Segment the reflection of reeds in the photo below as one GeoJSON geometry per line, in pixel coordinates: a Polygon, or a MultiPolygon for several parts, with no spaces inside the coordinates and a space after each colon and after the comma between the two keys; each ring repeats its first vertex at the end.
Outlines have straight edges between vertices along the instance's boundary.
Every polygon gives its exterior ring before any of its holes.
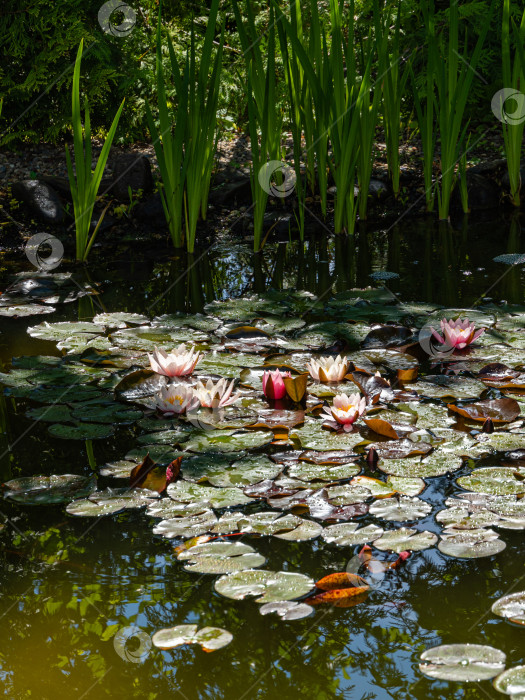
{"type": "MultiPolygon", "coordinates": [[[[525,53],[524,49],[525,41],[525,11],[524,9],[519,29],[512,23],[515,50],[513,61],[511,55],[511,47],[512,43],[511,36],[510,0],[504,0],[503,7],[502,40],[502,74],[504,88],[523,93],[525,89],[525,53]]],[[[521,175],[520,177],[521,151],[525,121],[525,114],[516,114],[515,121],[509,122],[505,119],[502,120],[504,140],[510,186],[510,197],[513,205],[519,207],[520,203],[521,175]]],[[[501,104],[502,112],[505,105],[501,104]]]]}
{"type": "Polygon", "coordinates": [[[156,82],[159,116],[159,127],[155,124],[149,105],[145,105],[148,124],[153,140],[162,180],[161,198],[170,233],[175,247],[183,247],[182,215],[184,210],[186,245],[189,252],[193,253],[199,216],[205,219],[217,136],[216,131],[216,120],[223,45],[223,31],[221,35],[218,48],[213,55],[218,8],[218,0],[212,0],[204,42],[200,51],[199,66],[197,61],[194,30],[192,25],[191,40],[183,69],[181,72],[170,38],[168,42],[172,79],[175,90],[175,97],[167,94],[162,58],[160,12],[157,30],[156,82]]]}
{"type": "Polygon", "coordinates": [[[107,207],[102,214],[93,233],[89,237],[92,215],[99,188],[120,117],[124,104],[123,100],[115,116],[98,159],[94,172],[91,171],[92,155],[90,119],[89,107],[86,98],[85,109],[84,127],[82,128],[80,100],[80,73],[83,48],[83,40],[81,40],[78,50],[73,74],[72,97],[72,124],[74,144],[74,155],[76,172],[74,174],[69,151],[66,146],[66,157],[70,187],[73,203],[75,220],[76,240],[76,260],[85,262],[93,244],[107,207]]]}

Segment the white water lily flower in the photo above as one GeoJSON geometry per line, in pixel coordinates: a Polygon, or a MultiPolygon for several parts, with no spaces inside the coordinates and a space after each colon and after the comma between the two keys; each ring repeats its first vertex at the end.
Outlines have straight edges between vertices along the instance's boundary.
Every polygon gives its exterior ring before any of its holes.
{"type": "Polygon", "coordinates": [[[328,415],[329,419],[327,423],[332,429],[338,429],[342,426],[344,431],[348,432],[352,429],[353,423],[366,411],[366,399],[357,393],[352,395],[341,394],[334,396],[332,408],[326,407],[323,409],[328,415]]]}
{"type": "Polygon", "coordinates": [[[184,384],[169,384],[162,388],[155,396],[155,403],[158,410],[167,416],[183,413],[194,409],[198,407],[199,401],[197,397],[194,393],[192,387],[184,384]]]}
{"type": "Polygon", "coordinates": [[[229,385],[227,379],[222,378],[214,385],[213,380],[209,379],[205,384],[200,380],[194,388],[194,394],[198,399],[202,407],[215,409],[231,405],[241,396],[238,394],[232,395],[235,380],[232,380],[229,385]]]}
{"type": "Polygon", "coordinates": [[[151,369],[159,374],[169,377],[184,376],[190,375],[201,358],[202,354],[195,351],[193,346],[189,351],[184,344],[181,344],[170,353],[166,353],[162,348],[155,348],[153,355],[147,354],[150,362],[151,369]]]}
{"type": "Polygon", "coordinates": [[[341,382],[348,371],[349,365],[348,359],[338,355],[336,358],[332,357],[322,357],[317,360],[313,359],[307,364],[308,370],[313,379],[322,382],[341,382]]]}

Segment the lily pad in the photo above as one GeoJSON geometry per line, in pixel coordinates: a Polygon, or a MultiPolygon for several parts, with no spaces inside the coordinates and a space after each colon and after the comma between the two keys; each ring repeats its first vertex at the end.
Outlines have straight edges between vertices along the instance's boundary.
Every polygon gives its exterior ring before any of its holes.
{"type": "Polygon", "coordinates": [[[494,679],[493,684],[496,690],[507,695],[511,695],[513,699],[518,700],[525,698],[525,665],[521,665],[510,668],[500,674],[494,679]]]}
{"type": "Polygon", "coordinates": [[[221,488],[194,483],[186,481],[178,481],[168,486],[167,491],[169,497],[176,501],[191,503],[197,503],[209,505],[209,507],[217,509],[241,505],[252,502],[254,499],[247,496],[239,488],[221,488]]]}
{"type": "Polygon", "coordinates": [[[107,438],[114,434],[114,429],[112,425],[107,424],[85,423],[78,423],[74,425],[57,424],[49,426],[48,430],[52,437],[70,440],[85,440],[102,439],[107,438]]]}
{"type": "Polygon", "coordinates": [[[297,440],[303,449],[322,451],[344,450],[349,451],[364,441],[358,431],[352,433],[348,432],[332,432],[322,428],[322,419],[307,421],[303,427],[290,429],[289,439],[297,440]]]}
{"type": "Polygon", "coordinates": [[[241,542],[207,542],[182,551],[178,555],[178,560],[190,562],[183,567],[188,571],[199,573],[218,574],[237,572],[262,566],[266,561],[265,557],[258,553],[250,546],[241,542]]]}
{"type": "Polygon", "coordinates": [[[352,462],[340,465],[320,465],[307,462],[298,462],[288,467],[287,473],[290,477],[298,479],[307,483],[318,480],[331,482],[352,477],[360,472],[360,467],[352,462]]]}
{"type": "Polygon", "coordinates": [[[421,672],[430,678],[449,681],[476,682],[493,678],[505,668],[506,656],[503,652],[490,646],[471,644],[452,644],[435,647],[427,650],[421,654],[420,658],[422,662],[419,666],[421,672]]]}
{"type": "MultiPolygon", "coordinates": [[[[525,625],[525,591],[520,591],[506,595],[498,599],[492,606],[491,611],[497,615],[498,615],[518,624],[525,625]]],[[[524,686],[523,692],[525,692],[525,688],[524,686]]]]}
{"type": "Polygon", "coordinates": [[[159,630],[152,637],[152,642],[155,647],[165,650],[175,648],[182,645],[197,644],[201,646],[203,650],[208,652],[217,650],[226,646],[233,640],[233,635],[229,632],[221,628],[211,627],[206,627],[198,630],[197,625],[190,624],[187,624],[159,630]]]}
{"type": "Polygon", "coordinates": [[[93,323],[112,328],[123,328],[129,325],[133,326],[142,325],[149,323],[149,319],[145,316],[141,314],[125,312],[113,312],[111,313],[103,313],[96,315],[93,319],[93,323]]]}
{"type": "Polygon", "coordinates": [[[192,434],[191,438],[184,444],[184,448],[190,452],[209,453],[227,453],[258,448],[264,446],[273,440],[273,432],[265,430],[247,431],[225,430],[210,430],[208,431],[198,431],[192,434]]]}
{"type": "MultiPolygon", "coordinates": [[[[218,521],[212,510],[205,510],[204,512],[184,517],[169,517],[174,511],[168,512],[168,518],[157,523],[153,529],[153,533],[161,535],[169,540],[176,537],[187,538],[191,538],[209,532],[218,521]]],[[[148,508],[147,514],[158,517],[159,513],[159,508],[156,503],[152,508],[148,508]]],[[[166,506],[164,510],[166,513],[166,506]]]]}
{"type": "Polygon", "coordinates": [[[249,596],[258,596],[254,602],[261,603],[279,602],[299,598],[310,592],[314,587],[314,580],[302,574],[282,571],[254,570],[247,570],[220,577],[215,583],[215,591],[224,596],[236,600],[241,600],[249,596]]]}
{"type": "Polygon", "coordinates": [[[341,546],[349,546],[366,544],[379,538],[383,533],[383,528],[375,525],[369,525],[361,527],[356,523],[342,523],[331,525],[325,528],[322,534],[323,539],[328,542],[341,546]]]}
{"type": "Polygon", "coordinates": [[[437,543],[438,538],[435,534],[428,531],[419,531],[418,530],[402,527],[400,529],[385,532],[382,536],[373,542],[374,546],[379,549],[398,553],[406,550],[413,551],[417,551],[429,548],[437,543]]]}
{"type": "Polygon", "coordinates": [[[92,493],[96,487],[96,478],[70,474],[41,476],[22,477],[8,481],[4,486],[8,489],[5,496],[11,500],[28,505],[45,505],[61,503],[67,503],[74,499],[83,497],[92,493]]]}
{"type": "Polygon", "coordinates": [[[445,554],[458,558],[480,558],[488,556],[492,556],[504,550],[506,546],[505,542],[499,539],[497,534],[492,530],[483,528],[475,530],[456,530],[453,528],[444,531],[441,535],[442,538],[438,545],[438,549],[445,554]]]}
{"type": "Polygon", "coordinates": [[[482,493],[501,495],[520,494],[525,494],[525,467],[483,467],[473,471],[470,475],[461,477],[457,479],[458,485],[467,490],[482,493]]]}
{"type": "Polygon", "coordinates": [[[416,497],[400,496],[393,498],[387,498],[376,501],[370,507],[369,512],[379,518],[390,521],[407,521],[416,520],[424,517],[430,513],[432,508],[428,503],[416,497]]]}
{"type": "Polygon", "coordinates": [[[280,601],[273,603],[267,603],[261,606],[260,613],[264,615],[275,613],[282,619],[287,621],[291,620],[302,619],[309,616],[314,612],[314,608],[307,604],[294,601],[280,601]]]}

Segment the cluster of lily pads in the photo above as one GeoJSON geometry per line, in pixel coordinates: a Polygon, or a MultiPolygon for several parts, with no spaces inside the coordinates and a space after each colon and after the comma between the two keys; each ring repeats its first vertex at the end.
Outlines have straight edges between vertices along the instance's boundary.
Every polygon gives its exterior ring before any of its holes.
{"type": "MultiPolygon", "coordinates": [[[[90,322],[39,323],[27,329],[31,337],[54,342],[62,355],[13,358],[12,369],[0,375],[6,393],[22,403],[29,419],[48,423],[52,438],[105,440],[117,430],[128,430],[134,443],[122,459],[104,465],[95,476],[70,475],[21,477],[8,482],[6,496],[21,503],[66,503],[69,515],[96,517],[142,507],[153,522],[153,534],[178,541],[177,558],[189,572],[218,575],[214,588],[220,595],[237,600],[253,595],[263,613],[274,612],[289,620],[310,615],[319,598],[314,578],[298,572],[266,570],[266,558],[253,547],[260,535],[297,542],[320,538],[330,546],[347,547],[350,559],[356,547],[372,544],[377,558],[436,547],[446,556],[468,559],[495,555],[505,549],[504,531],[525,529],[525,373],[521,364],[525,342],[524,307],[488,304],[468,313],[470,321],[449,322],[466,318],[466,311],[421,303],[399,304],[386,291],[367,289],[338,294],[325,303],[308,292],[274,292],[207,304],[204,315],[167,314],[150,319],[135,313],[101,313],[90,322]],[[444,355],[428,358],[418,341],[419,330],[443,322],[436,339],[448,348],[444,355]],[[436,510],[424,497],[427,484],[442,476],[456,489],[436,510]],[[151,478],[129,479],[146,457],[154,464],[151,478]]],[[[172,640],[199,639],[197,630],[179,630],[171,631],[172,640]]],[[[169,632],[159,634],[159,646],[169,644],[169,632]]]]}

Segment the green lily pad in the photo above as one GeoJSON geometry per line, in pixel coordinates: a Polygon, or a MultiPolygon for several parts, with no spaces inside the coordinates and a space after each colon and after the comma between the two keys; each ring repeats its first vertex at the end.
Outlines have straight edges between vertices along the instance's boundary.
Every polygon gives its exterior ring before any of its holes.
{"type": "Polygon", "coordinates": [[[209,453],[229,453],[244,450],[254,449],[265,445],[272,441],[273,437],[273,433],[267,430],[247,431],[223,430],[211,430],[207,431],[198,431],[192,434],[191,438],[184,444],[184,448],[190,452],[209,453]]]}
{"type": "Polygon", "coordinates": [[[186,624],[160,630],[155,633],[152,638],[152,642],[155,647],[162,649],[172,649],[182,645],[197,644],[201,646],[205,651],[215,651],[228,645],[233,639],[233,635],[229,632],[221,628],[211,627],[206,627],[198,630],[197,625],[186,624]]]}
{"type": "Polygon", "coordinates": [[[521,494],[525,494],[525,467],[483,467],[473,471],[470,475],[461,477],[457,479],[458,485],[467,490],[482,493],[500,495],[521,494]],[[518,478],[521,474],[522,478],[518,478]]]}
{"type": "MultiPolygon", "coordinates": [[[[157,534],[169,539],[176,538],[191,538],[211,531],[218,520],[212,510],[205,510],[204,512],[184,517],[172,517],[161,521],[154,526],[153,533],[157,534]]],[[[159,504],[152,504],[148,509],[147,514],[158,518],[159,504]]]]}
{"type": "Polygon", "coordinates": [[[183,328],[187,327],[206,332],[212,332],[219,328],[221,324],[220,320],[199,314],[192,315],[178,314],[166,314],[153,318],[152,327],[159,326],[169,328],[183,328]]]}
{"type": "Polygon", "coordinates": [[[342,523],[331,525],[325,528],[322,534],[323,539],[328,542],[341,546],[350,546],[367,544],[379,538],[384,533],[383,528],[375,525],[369,525],[361,527],[356,523],[342,523]]]}
{"type": "Polygon", "coordinates": [[[219,488],[186,481],[178,481],[168,486],[167,491],[169,497],[176,501],[188,503],[195,503],[206,504],[213,508],[221,508],[237,506],[252,502],[254,499],[247,496],[238,488],[219,488]]]}
{"type": "Polygon", "coordinates": [[[66,506],[66,511],[71,515],[89,517],[99,517],[129,509],[141,508],[153,502],[153,500],[159,498],[159,494],[153,491],[146,489],[138,489],[120,488],[118,489],[109,489],[92,493],[89,499],[73,501],[66,506]]]}
{"type": "Polygon", "coordinates": [[[387,531],[379,538],[374,540],[373,544],[377,549],[395,552],[399,553],[403,551],[419,551],[431,547],[437,543],[438,538],[435,534],[428,531],[419,531],[410,528],[402,527],[396,530],[387,531]]]}
{"type": "Polygon", "coordinates": [[[390,521],[407,521],[416,520],[424,517],[430,513],[432,508],[428,503],[416,497],[410,497],[401,495],[393,498],[387,498],[381,499],[373,503],[370,507],[369,512],[379,518],[390,521]]]}
{"type": "Polygon", "coordinates": [[[289,466],[287,472],[290,477],[306,482],[316,481],[317,480],[330,482],[349,478],[356,475],[360,472],[360,467],[352,462],[340,465],[320,465],[307,462],[298,462],[289,466]]]}
{"type": "Polygon", "coordinates": [[[492,606],[492,612],[501,617],[503,617],[519,624],[525,625],[525,591],[520,591],[506,595],[498,599],[492,606]]]}
{"type": "Polygon", "coordinates": [[[505,542],[499,539],[497,533],[492,530],[483,528],[475,530],[457,530],[451,528],[440,533],[442,538],[438,545],[438,549],[445,554],[458,558],[480,558],[488,556],[492,556],[504,550],[506,546],[505,542]]]}
{"type": "Polygon", "coordinates": [[[84,334],[94,336],[105,332],[105,326],[87,322],[61,322],[50,324],[46,321],[36,326],[30,327],[26,330],[31,337],[47,340],[56,341],[64,339],[77,334],[84,334]]]}
{"type": "Polygon", "coordinates": [[[419,666],[420,671],[430,678],[449,681],[476,682],[493,678],[505,668],[506,656],[503,652],[490,646],[471,644],[451,644],[431,648],[422,653],[420,657],[422,662],[419,666]]]}
{"type": "Polygon", "coordinates": [[[36,315],[40,315],[52,313],[56,311],[55,307],[47,305],[35,304],[23,304],[25,305],[5,306],[0,308],[0,316],[6,317],[19,318],[36,315]]]}
{"type": "Polygon", "coordinates": [[[281,601],[273,603],[267,603],[261,606],[259,612],[263,615],[275,613],[283,620],[289,621],[290,620],[302,619],[311,615],[314,611],[313,607],[305,603],[299,603],[295,601],[281,601]]]}
{"type": "Polygon", "coordinates": [[[376,467],[382,471],[390,475],[398,477],[425,478],[438,476],[458,470],[462,465],[462,459],[438,449],[436,450],[423,460],[414,458],[381,460],[376,467]]]}
{"type": "Polygon", "coordinates": [[[436,515],[436,521],[443,524],[446,527],[453,527],[460,530],[465,529],[475,529],[490,526],[497,524],[500,518],[497,514],[486,509],[482,508],[473,513],[469,513],[468,507],[455,506],[439,511],[436,515]]]}
{"type": "Polygon", "coordinates": [[[103,313],[96,315],[93,319],[93,323],[112,328],[123,328],[129,325],[135,326],[138,325],[143,325],[149,323],[149,319],[145,316],[137,313],[119,312],[114,312],[110,313],[103,313]]]}
{"type": "Polygon", "coordinates": [[[523,700],[525,697],[525,665],[521,665],[510,668],[500,674],[494,679],[493,684],[495,689],[500,692],[512,696],[511,700],[523,700]]]}
{"type": "Polygon", "coordinates": [[[52,425],[48,428],[48,432],[55,438],[81,440],[90,440],[107,438],[114,434],[114,429],[112,425],[91,423],[78,423],[75,425],[70,425],[58,424],[52,425]]]}
{"type": "Polygon", "coordinates": [[[234,463],[225,467],[215,464],[215,460],[210,460],[211,464],[206,475],[207,481],[214,486],[225,487],[242,487],[260,482],[265,479],[273,479],[280,473],[281,467],[277,465],[264,455],[256,454],[258,455],[249,455],[234,463]]]}
{"type": "Polygon", "coordinates": [[[282,571],[252,570],[246,570],[241,572],[236,572],[219,578],[215,583],[215,591],[224,596],[236,600],[241,600],[249,596],[259,596],[254,602],[261,603],[279,602],[285,600],[292,600],[304,596],[314,588],[314,581],[303,574],[282,571]]]}
{"type": "Polygon", "coordinates": [[[139,463],[143,461],[147,453],[153,461],[159,465],[169,465],[173,460],[186,455],[186,453],[179,451],[168,445],[158,444],[149,444],[131,450],[125,455],[125,459],[139,463]]]}
{"type": "Polygon", "coordinates": [[[54,423],[61,422],[66,422],[71,420],[71,412],[68,406],[61,404],[55,404],[50,406],[45,406],[33,408],[26,412],[26,416],[34,420],[54,423]]]}
{"type": "Polygon", "coordinates": [[[266,561],[265,557],[258,553],[250,546],[241,542],[207,542],[182,551],[178,555],[178,560],[190,562],[183,567],[188,571],[199,573],[222,574],[241,571],[247,569],[252,569],[263,565],[266,561]]]}
{"type": "Polygon", "coordinates": [[[291,429],[289,435],[290,439],[298,441],[303,449],[309,449],[321,451],[342,450],[350,451],[359,444],[365,442],[359,432],[352,433],[338,432],[333,432],[322,428],[322,419],[305,421],[304,427],[291,429]]]}
{"type": "Polygon", "coordinates": [[[115,462],[109,462],[102,467],[99,472],[100,476],[118,478],[129,478],[133,469],[136,467],[136,463],[128,460],[120,460],[115,462]]]}
{"type": "Polygon", "coordinates": [[[70,502],[71,500],[91,494],[96,487],[96,478],[70,474],[41,476],[22,477],[8,481],[5,486],[8,490],[4,495],[11,500],[28,505],[45,505],[70,502]]]}
{"type": "Polygon", "coordinates": [[[139,410],[126,408],[126,406],[119,403],[109,403],[111,404],[89,405],[74,404],[72,418],[86,422],[91,422],[109,424],[130,424],[141,418],[144,414],[139,410]]]}
{"type": "Polygon", "coordinates": [[[448,397],[459,399],[474,398],[478,398],[481,393],[487,388],[481,381],[460,376],[435,375],[433,376],[428,376],[424,379],[410,385],[410,389],[423,396],[442,399],[448,397]]]}

